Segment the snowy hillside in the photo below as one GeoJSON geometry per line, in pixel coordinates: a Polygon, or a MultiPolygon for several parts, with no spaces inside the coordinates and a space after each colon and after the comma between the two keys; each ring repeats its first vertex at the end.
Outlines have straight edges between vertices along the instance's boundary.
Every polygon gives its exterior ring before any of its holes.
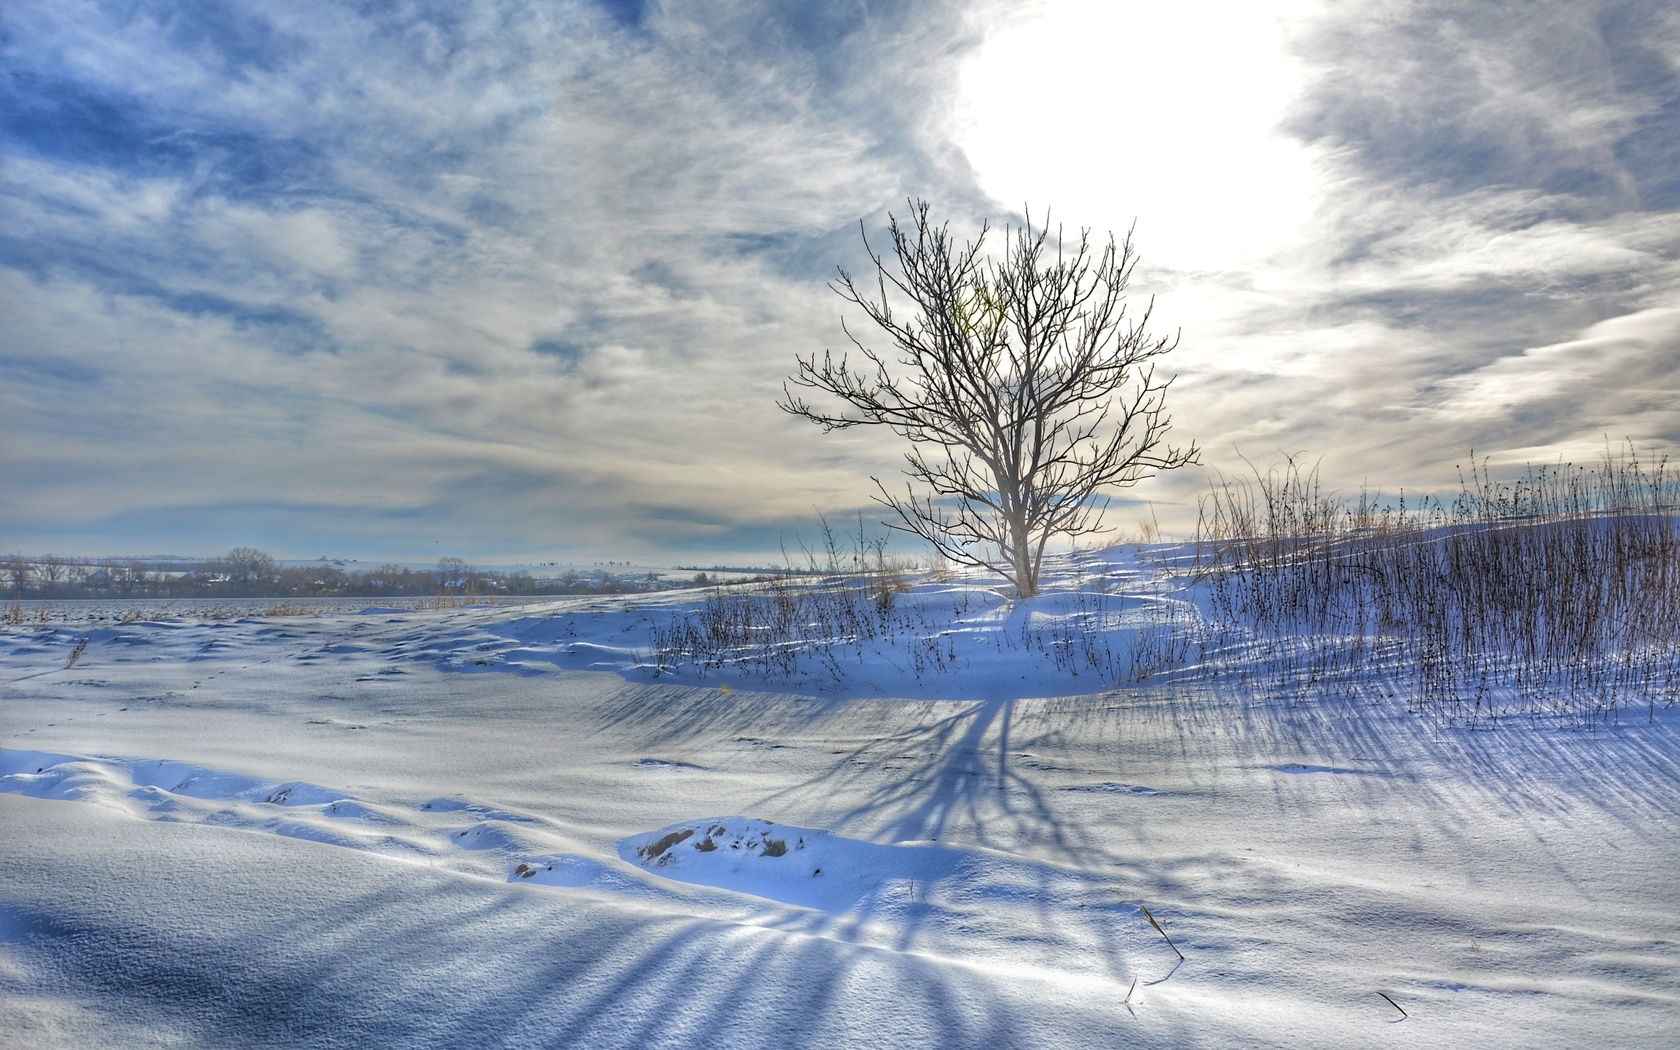
{"type": "Polygon", "coordinates": [[[953,576],[732,598],[703,593],[569,599],[527,606],[5,627],[0,641],[0,1046],[250,1046],[1659,1046],[1680,1039],[1680,710],[1631,703],[1591,722],[1512,709],[1498,719],[1450,717],[1416,702],[1401,653],[1376,653],[1356,676],[1309,681],[1270,640],[1215,630],[1206,596],[1133,553],[1109,552],[1060,563],[1042,597],[1014,603],[982,578],[953,576]]]}

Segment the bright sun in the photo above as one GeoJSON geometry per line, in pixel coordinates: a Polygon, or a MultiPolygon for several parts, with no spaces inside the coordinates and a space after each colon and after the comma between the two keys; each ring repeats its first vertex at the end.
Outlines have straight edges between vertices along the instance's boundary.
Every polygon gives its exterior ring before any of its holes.
{"type": "Polygon", "coordinates": [[[1276,130],[1287,106],[1302,86],[1302,70],[1284,49],[1285,20],[1308,13],[1296,0],[1180,0],[1171,4],[1130,0],[1052,0],[1029,18],[997,29],[962,71],[957,135],[988,194],[1012,208],[1053,206],[1066,221],[1121,233],[1137,219],[1139,245],[1147,261],[1176,269],[1221,270],[1246,267],[1287,248],[1311,210],[1315,184],[1310,150],[1276,130]]]}

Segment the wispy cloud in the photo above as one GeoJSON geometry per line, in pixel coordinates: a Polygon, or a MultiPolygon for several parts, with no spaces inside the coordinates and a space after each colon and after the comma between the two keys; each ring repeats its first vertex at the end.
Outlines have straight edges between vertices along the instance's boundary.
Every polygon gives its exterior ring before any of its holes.
{"type": "Polygon", "coordinates": [[[337,507],[318,529],[301,508],[280,547],[366,542],[425,553],[433,531],[500,552],[600,549],[631,535],[646,547],[761,542],[764,523],[805,518],[823,483],[800,465],[765,457],[791,428],[769,407],[776,378],[833,316],[821,284],[854,222],[904,194],[964,186],[961,161],[927,125],[974,30],[964,12],[932,5],[482,3],[353,10],[341,5],[23,4],[5,16],[7,112],[0,247],[7,297],[7,530],[15,543],[48,544],[83,521],[113,521],[107,547],[144,508],[171,508],[146,542],[220,546],[254,525],[210,506],[337,507]],[[685,507],[660,536],[633,524],[646,506],[685,507]],[[391,507],[412,512],[413,537],[375,523],[391,507]],[[345,529],[362,508],[368,527],[345,529]]]}
{"type": "MultiPolygon", "coordinates": [[[[915,194],[961,222],[1006,212],[965,150],[964,65],[1016,8],[1000,4],[472,0],[358,8],[324,0],[219,5],[21,0],[0,14],[0,548],[216,549],[254,540],[283,553],[488,556],[763,551],[822,509],[855,507],[899,453],[884,436],[806,432],[771,405],[794,354],[840,343],[838,300],[823,286],[835,264],[859,265],[858,229],[915,194]]],[[[1271,47],[1291,94],[1239,110],[1277,169],[1242,199],[1292,218],[1245,228],[1243,255],[1200,264],[1222,241],[1207,227],[1148,273],[1166,326],[1185,325],[1178,426],[1215,450],[1328,452],[1341,474],[1428,485],[1469,450],[1543,456],[1594,436],[1680,443],[1662,378],[1673,365],[1680,268],[1680,20],[1656,4],[1486,2],[1299,6],[1277,31],[1206,47],[1191,120],[1205,162],[1218,102],[1242,92],[1214,68],[1265,69],[1244,47],[1271,47]]],[[[1211,174],[1204,168],[1139,185],[1145,263],[1152,259],[1147,194],[1171,186],[1213,201],[1250,163],[1211,174]]],[[[1092,94],[1074,117],[1115,129],[1114,148],[1133,149],[1108,95],[1092,94]]],[[[1174,128],[1174,92],[1154,91],[1159,135],[1174,128]]],[[[1068,167],[1074,144],[1056,139],[1039,161],[1068,167]]],[[[1182,498],[1187,480],[1143,491],[1163,501],[1182,498]]],[[[1173,24],[1210,35],[1220,22],[1199,16],[1173,24]]],[[[1182,194],[1173,223],[1198,211],[1182,194]]]]}
{"type": "Polygon", "coordinates": [[[1680,19],[1660,5],[1617,3],[1390,3],[1328,6],[1295,23],[1290,45],[1306,70],[1305,87],[1282,125],[1318,158],[1315,214],[1292,245],[1260,267],[1182,289],[1191,300],[1215,287],[1227,294],[1183,387],[1186,422],[1223,442],[1227,464],[1235,446],[1264,463],[1284,451],[1323,455],[1327,474],[1347,486],[1370,481],[1423,488],[1456,484],[1453,466],[1474,450],[1503,462],[1546,461],[1629,439],[1670,449],[1680,444],[1680,420],[1666,375],[1674,364],[1670,307],[1680,300],[1680,65],[1680,19]]]}

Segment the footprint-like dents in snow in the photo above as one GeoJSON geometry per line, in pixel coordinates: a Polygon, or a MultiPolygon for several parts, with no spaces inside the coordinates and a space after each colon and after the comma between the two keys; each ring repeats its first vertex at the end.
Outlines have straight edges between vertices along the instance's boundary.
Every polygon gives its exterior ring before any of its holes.
{"type": "Polygon", "coordinates": [[[649,757],[645,757],[637,760],[634,764],[637,768],[650,771],[693,771],[702,770],[706,767],[679,760],[668,760],[649,757]]]}
{"type": "Polygon", "coordinates": [[[108,805],[135,818],[255,831],[394,857],[422,858],[466,876],[555,889],[602,893],[681,909],[698,905],[738,908],[746,897],[826,913],[844,924],[850,939],[866,924],[882,944],[899,944],[904,926],[961,931],[979,910],[993,915],[999,894],[1025,930],[1040,921],[1043,894],[1082,901],[1113,898],[1108,879],[991,851],[930,843],[880,844],[761,819],[726,817],[677,824],[620,841],[617,861],[557,851],[563,840],[537,819],[445,796],[417,804],[367,802],[305,782],[277,783],[170,761],[93,758],[0,749],[0,791],[108,805]]]}
{"type": "Polygon", "coordinates": [[[324,822],[320,823],[300,820],[277,821],[268,828],[280,836],[352,849],[367,850],[374,848],[375,835],[357,834],[348,826],[336,827],[324,822]]]}
{"type": "Polygon", "coordinates": [[[304,782],[276,783],[167,760],[141,760],[127,767],[133,785],[155,787],[173,794],[197,799],[245,802],[262,802],[284,806],[314,806],[334,801],[343,796],[339,792],[304,782]]]}
{"type": "Polygon", "coordinates": [[[1070,786],[1061,789],[1068,792],[1115,794],[1142,797],[1150,797],[1162,794],[1159,790],[1146,786],[1104,781],[1100,783],[1070,786]]]}
{"type": "Polygon", "coordinates": [[[350,799],[338,799],[326,805],[321,812],[323,816],[359,821],[377,825],[398,826],[406,822],[391,808],[375,806],[350,799]]]}
{"type": "Polygon", "coordinates": [[[483,821],[530,824],[535,823],[534,818],[524,815],[459,799],[444,797],[438,797],[423,803],[417,808],[422,811],[444,813],[462,812],[483,821]]]}
{"type": "Polygon", "coordinates": [[[642,895],[648,888],[630,876],[593,859],[573,854],[556,854],[531,858],[516,865],[509,874],[508,881],[543,886],[597,890],[615,893],[642,895]]]}
{"type": "Polygon", "coordinates": [[[457,847],[470,850],[499,850],[521,852],[530,845],[498,822],[484,821],[452,832],[450,842],[457,847]]]}
{"type": "Polygon", "coordinates": [[[462,800],[441,797],[433,799],[421,804],[419,808],[424,811],[447,812],[458,812],[471,808],[471,804],[462,800]]]}
{"type": "Polygon", "coordinates": [[[346,722],[335,719],[328,718],[326,719],[308,719],[305,724],[312,725],[333,727],[345,730],[365,730],[370,727],[364,724],[346,722]]]}
{"type": "Polygon", "coordinates": [[[112,807],[142,819],[239,828],[375,852],[436,857],[454,851],[500,850],[511,855],[532,855],[537,831],[521,832],[535,822],[531,818],[458,800],[438,799],[419,807],[375,804],[344,797],[343,793],[300,781],[278,783],[166,760],[87,758],[43,752],[0,749],[0,790],[43,798],[88,802],[112,807]],[[480,821],[467,829],[438,827],[415,810],[466,814],[480,821]]]}
{"type": "MultiPolygon", "coordinates": [[[[110,806],[134,818],[259,832],[405,859],[422,859],[464,876],[565,891],[597,893],[671,909],[721,908],[732,914],[772,903],[810,910],[813,931],[821,933],[832,918],[847,940],[902,946],[907,928],[926,936],[962,935],[980,916],[1025,931],[1010,943],[1008,961],[1061,966],[1076,943],[1081,958],[1118,936],[1105,907],[1086,909],[1103,921],[1042,937],[1044,901],[1117,902],[1110,878],[993,851],[922,842],[889,845],[864,841],[821,830],[743,817],[723,817],[677,824],[620,841],[617,860],[564,852],[566,839],[537,820],[449,796],[411,804],[365,802],[300,780],[283,784],[169,761],[93,758],[0,749],[0,790],[110,806]]],[[[772,910],[761,917],[772,925],[787,921],[786,913],[772,910]]],[[[1143,944],[1147,930],[1134,923],[1130,937],[1143,944]]]]}

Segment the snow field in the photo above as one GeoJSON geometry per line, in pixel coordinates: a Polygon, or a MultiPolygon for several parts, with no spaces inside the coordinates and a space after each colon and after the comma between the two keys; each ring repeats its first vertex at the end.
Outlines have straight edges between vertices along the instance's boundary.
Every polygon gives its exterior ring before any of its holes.
{"type": "MultiPolygon", "coordinates": [[[[1680,801],[1675,712],[1662,708],[1589,733],[1532,719],[1477,732],[1417,716],[1381,677],[1335,696],[1165,673],[1120,689],[1055,649],[1057,622],[1087,614],[1064,592],[1021,607],[962,580],[923,584],[902,597],[906,609],[950,608],[957,658],[919,677],[891,638],[853,646],[845,679],[754,680],[736,668],[654,668],[650,626],[693,607],[694,596],[560,602],[522,608],[13,629],[0,633],[0,1027],[17,1045],[740,1046],[1664,1045],[1680,1012],[1680,801]]],[[[1108,653],[1125,660],[1162,620],[1147,589],[1108,601],[1108,653]]]]}

